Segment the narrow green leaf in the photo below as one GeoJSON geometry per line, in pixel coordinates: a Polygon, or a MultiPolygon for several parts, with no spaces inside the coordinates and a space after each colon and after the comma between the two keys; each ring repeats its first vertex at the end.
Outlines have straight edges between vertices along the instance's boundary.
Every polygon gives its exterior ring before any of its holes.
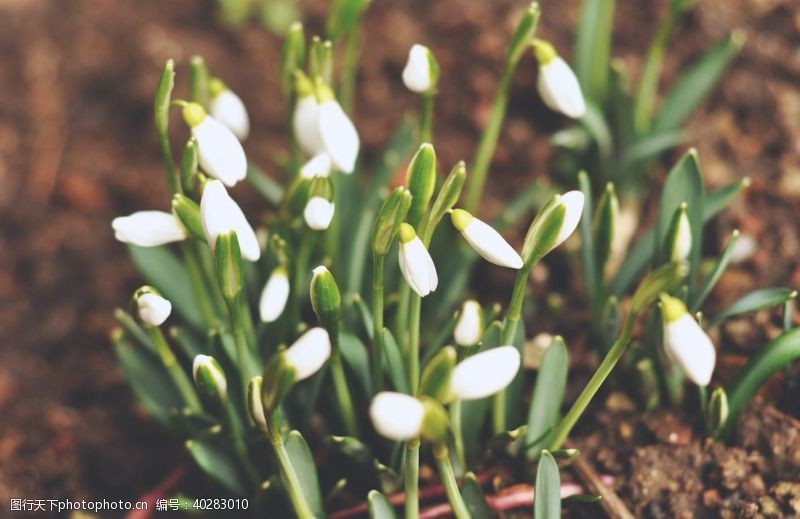
{"type": "Polygon", "coordinates": [[[376,490],[371,490],[368,495],[368,501],[369,515],[370,519],[394,519],[396,516],[393,507],[385,496],[376,490]]]}
{"type": "Polygon", "coordinates": [[[660,133],[645,136],[634,142],[631,146],[627,147],[618,162],[617,168],[623,172],[639,163],[648,161],[655,158],[666,151],[680,145],[686,141],[686,136],[680,131],[671,131],[660,133]]]}
{"type": "Polygon", "coordinates": [[[484,497],[481,489],[474,474],[470,472],[465,475],[462,480],[460,490],[467,508],[470,513],[471,519],[492,519],[494,515],[489,508],[484,497]]]}
{"type": "Polygon", "coordinates": [[[358,382],[363,392],[363,396],[367,399],[372,395],[372,384],[370,376],[369,356],[366,348],[359,338],[354,335],[347,333],[340,333],[340,348],[343,359],[351,375],[355,377],[358,382]]]}
{"type": "Polygon", "coordinates": [[[206,351],[189,331],[182,327],[174,326],[169,329],[169,335],[179,347],[185,358],[190,361],[193,361],[196,355],[207,352],[206,351]]]}
{"type": "Polygon", "coordinates": [[[533,2],[522,16],[513,34],[508,48],[506,60],[507,64],[516,64],[528,47],[537,29],[538,24],[541,12],[538,2],[533,2]]]}
{"type": "Polygon", "coordinates": [[[265,199],[275,206],[279,205],[284,195],[284,188],[257,166],[251,162],[248,162],[248,166],[246,179],[265,199]]]}
{"type": "Polygon", "coordinates": [[[797,291],[786,288],[771,288],[752,291],[739,299],[718,315],[709,324],[709,329],[717,326],[725,320],[738,315],[749,313],[781,305],[797,296],[797,291]]]}
{"type": "Polygon", "coordinates": [[[203,57],[198,55],[190,57],[189,76],[189,95],[190,101],[195,102],[201,105],[208,110],[209,102],[209,87],[210,73],[203,57]]]}
{"type": "Polygon", "coordinates": [[[576,35],[575,50],[575,71],[584,93],[587,98],[598,104],[602,104],[606,96],[615,4],[614,0],[584,0],[581,10],[581,15],[576,35]]]}
{"type": "Polygon", "coordinates": [[[740,233],[736,229],[732,234],[723,252],[712,270],[707,276],[692,299],[689,307],[691,313],[696,313],[718,281],[726,269],[729,263],[736,243],[740,233]]]}
{"type": "Polygon", "coordinates": [[[315,517],[324,517],[324,513],[316,466],[311,452],[303,436],[297,431],[291,431],[287,436],[285,444],[291,463],[294,468],[302,487],[303,493],[315,517]]]}
{"type": "Polygon", "coordinates": [[[534,519],[560,519],[561,516],[560,477],[558,466],[552,455],[546,450],[542,450],[537,469],[535,485],[534,510],[534,519]]]}
{"type": "Polygon", "coordinates": [[[392,333],[388,328],[384,328],[383,333],[383,344],[386,357],[385,359],[390,381],[395,390],[402,393],[410,393],[402,354],[392,333]]]}
{"type": "Polygon", "coordinates": [[[186,447],[198,466],[212,478],[236,495],[248,495],[248,486],[245,478],[237,464],[229,453],[208,440],[193,439],[186,442],[186,447]]]}
{"type": "Polygon", "coordinates": [[[114,317],[120,324],[125,331],[128,339],[132,339],[138,345],[154,355],[158,355],[156,349],[148,335],[131,315],[120,308],[116,308],[114,311],[114,317]]]}
{"type": "Polygon", "coordinates": [[[581,237],[581,256],[584,275],[587,292],[590,300],[593,304],[596,300],[598,287],[598,264],[596,261],[596,253],[594,247],[594,239],[592,230],[593,226],[592,192],[589,178],[585,171],[581,171],[578,175],[579,186],[584,195],[584,205],[579,226],[579,230],[581,237]]]}
{"type": "Polygon", "coordinates": [[[540,453],[544,445],[548,444],[549,436],[546,432],[554,427],[559,417],[566,387],[568,370],[568,354],[566,346],[561,337],[556,336],[544,355],[537,376],[528,417],[527,439],[527,455],[529,459],[535,459],[540,453]]]}
{"type": "Polygon", "coordinates": [[[591,136],[594,141],[597,145],[599,154],[602,162],[608,161],[612,154],[613,146],[613,139],[612,134],[601,108],[588,100],[586,106],[586,114],[580,120],[581,125],[591,136]]]}

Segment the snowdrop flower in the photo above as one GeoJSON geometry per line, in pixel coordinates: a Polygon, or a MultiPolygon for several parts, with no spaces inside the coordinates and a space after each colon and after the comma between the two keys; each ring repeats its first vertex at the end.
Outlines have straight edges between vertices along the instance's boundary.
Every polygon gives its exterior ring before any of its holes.
{"type": "Polygon", "coordinates": [[[293,119],[293,128],[296,139],[303,150],[306,154],[314,156],[325,151],[325,146],[320,132],[318,123],[319,115],[319,105],[313,91],[299,98],[296,104],[293,119]]]}
{"type": "Polygon", "coordinates": [[[321,196],[314,196],[308,200],[304,210],[304,220],[309,227],[314,230],[326,230],[329,226],[334,215],[335,204],[321,196]]]}
{"type": "Polygon", "coordinates": [[[419,400],[411,396],[400,393],[384,391],[377,394],[373,399],[369,409],[370,416],[376,431],[385,437],[397,441],[404,441],[419,437],[421,433],[425,414],[424,406],[419,400]]]}
{"type": "Polygon", "coordinates": [[[128,216],[115,218],[112,222],[112,227],[115,233],[115,238],[119,241],[145,247],[152,247],[183,240],[187,238],[186,231],[175,216],[171,213],[160,211],[139,211],[128,216]]]}
{"type": "Polygon", "coordinates": [[[450,395],[456,400],[471,400],[484,398],[499,392],[511,383],[518,371],[521,363],[520,354],[514,346],[507,345],[487,350],[469,357],[457,365],[453,370],[450,382],[450,395]]]}
{"type": "Polygon", "coordinates": [[[455,342],[460,346],[469,347],[476,345],[481,339],[483,332],[483,311],[479,303],[474,300],[468,300],[463,303],[453,334],[455,342]]]}
{"type": "Polygon", "coordinates": [[[262,290],[259,302],[259,311],[260,317],[263,322],[272,322],[278,319],[284,310],[290,293],[290,286],[287,271],[282,265],[274,269],[262,290]]]}
{"type": "Polygon", "coordinates": [[[408,59],[402,74],[403,82],[408,89],[414,92],[424,94],[430,94],[435,90],[438,77],[438,65],[433,55],[429,49],[423,45],[415,44],[410,48],[408,59]]]}
{"type": "Polygon", "coordinates": [[[462,209],[454,209],[451,214],[453,225],[459,230],[470,245],[486,260],[500,266],[518,269],[523,266],[523,261],[519,254],[509,245],[495,229],[462,209]]]}
{"type": "Polygon", "coordinates": [[[249,133],[250,125],[249,117],[245,106],[241,98],[226,86],[222,81],[217,78],[212,78],[209,84],[209,88],[212,98],[210,102],[210,115],[215,119],[231,130],[240,141],[244,141],[247,137],[249,133]]]}
{"type": "Polygon", "coordinates": [[[196,103],[186,103],[183,109],[183,116],[186,123],[191,129],[192,136],[198,141],[198,147],[199,163],[204,172],[220,180],[228,187],[234,186],[237,182],[245,179],[247,171],[247,160],[243,149],[239,141],[231,130],[214,118],[208,115],[203,107],[196,103]]]}
{"type": "Polygon", "coordinates": [[[429,253],[410,224],[402,223],[398,232],[399,240],[399,263],[401,271],[407,283],[417,294],[423,297],[436,290],[438,283],[438,279],[435,266],[429,253]]]}
{"type": "Polygon", "coordinates": [[[353,172],[360,145],[360,140],[355,127],[350,119],[330,92],[327,97],[319,106],[318,124],[321,137],[326,151],[330,157],[333,164],[341,171],[348,174],[353,172]]]}
{"type": "Polygon", "coordinates": [[[295,373],[294,381],[297,382],[306,379],[315,373],[321,368],[331,355],[331,344],[328,332],[323,327],[316,327],[307,331],[288,348],[285,353],[285,359],[288,365],[294,369],[295,373]]]}
{"type": "Polygon", "coordinates": [[[242,256],[245,260],[256,261],[260,258],[261,250],[255,232],[248,222],[242,210],[228,194],[225,188],[219,180],[213,180],[206,183],[201,199],[200,210],[202,226],[209,245],[213,249],[220,234],[232,231],[236,232],[242,256]]]}
{"type": "Polygon", "coordinates": [[[197,387],[200,391],[208,400],[219,403],[224,402],[227,398],[227,382],[225,374],[217,360],[213,357],[203,354],[198,354],[193,361],[193,378],[197,387]]]}
{"type": "Polygon", "coordinates": [[[691,227],[687,211],[687,204],[683,202],[677,210],[672,223],[670,235],[668,241],[669,252],[671,261],[683,261],[687,259],[691,251],[692,243],[692,238],[691,227]]]}
{"type": "Polygon", "coordinates": [[[564,242],[575,230],[580,220],[584,204],[584,196],[582,192],[574,190],[561,195],[555,195],[547,205],[540,210],[527,233],[523,247],[523,255],[526,259],[532,257],[540,259],[564,242]],[[561,218],[561,224],[558,234],[553,238],[549,230],[554,223],[552,218],[561,218]],[[563,212],[563,216],[558,215],[563,212]]]}
{"type": "Polygon", "coordinates": [[[321,152],[314,156],[301,167],[300,172],[300,176],[303,178],[326,177],[330,174],[332,167],[330,156],[326,152],[321,152]]]}
{"type": "Polygon", "coordinates": [[[676,298],[663,294],[661,295],[662,313],[664,324],[664,344],[668,353],[680,366],[690,380],[700,386],[707,386],[711,379],[716,360],[716,351],[709,337],[690,314],[682,301],[676,298]]]}
{"type": "Polygon", "coordinates": [[[138,295],[136,301],[138,308],[138,313],[141,321],[150,326],[159,326],[164,323],[171,313],[172,306],[170,301],[156,293],[151,291],[147,291],[138,295]]]}
{"type": "Polygon", "coordinates": [[[583,192],[574,190],[561,195],[558,204],[563,205],[565,209],[565,214],[563,222],[553,248],[557,247],[569,238],[575,230],[579,224],[585,202],[583,192]]]}
{"type": "Polygon", "coordinates": [[[583,117],[586,111],[586,106],[580,85],[574,73],[569,66],[556,52],[551,44],[542,40],[535,40],[533,44],[534,53],[539,64],[539,72],[537,86],[539,94],[548,107],[575,119],[583,117]]]}

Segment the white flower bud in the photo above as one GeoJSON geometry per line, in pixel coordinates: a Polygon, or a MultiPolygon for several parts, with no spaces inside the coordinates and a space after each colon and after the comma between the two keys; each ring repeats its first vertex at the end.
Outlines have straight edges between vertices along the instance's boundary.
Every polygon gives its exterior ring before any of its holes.
{"type": "Polygon", "coordinates": [[[435,87],[434,83],[434,79],[431,72],[431,54],[429,49],[423,45],[415,44],[410,49],[407,62],[402,73],[403,82],[408,89],[417,93],[429,93],[435,87]]]}
{"type": "Polygon", "coordinates": [[[245,105],[239,96],[229,89],[225,88],[212,99],[210,103],[210,115],[215,119],[228,128],[240,141],[244,141],[249,135],[250,125],[249,117],[245,105]]]}
{"type": "Polygon", "coordinates": [[[534,52],[539,63],[539,72],[537,84],[538,92],[547,106],[554,110],[576,119],[585,116],[586,106],[580,85],[574,73],[564,60],[556,54],[555,49],[548,43],[537,39],[534,43],[534,52]]]}
{"type": "Polygon", "coordinates": [[[322,151],[314,156],[301,167],[300,172],[300,176],[304,178],[325,177],[329,176],[332,168],[331,160],[328,154],[322,151]]]}
{"type": "Polygon", "coordinates": [[[293,129],[297,140],[304,152],[309,155],[316,155],[325,151],[325,145],[322,139],[318,123],[319,115],[319,105],[314,95],[308,95],[299,99],[296,104],[293,120],[293,129]]]}
{"type": "Polygon", "coordinates": [[[479,303],[474,300],[468,300],[463,303],[453,334],[455,342],[460,346],[469,347],[476,345],[481,339],[483,332],[483,311],[479,303]]]}
{"type": "Polygon", "coordinates": [[[355,127],[352,122],[335,99],[329,99],[320,104],[318,118],[319,130],[325,150],[331,158],[333,164],[341,171],[348,174],[353,172],[360,145],[359,137],[355,127]]]}
{"type": "Polygon", "coordinates": [[[304,210],[304,220],[309,227],[314,230],[324,230],[328,228],[334,215],[334,204],[328,200],[322,197],[311,197],[308,201],[304,210]]]}
{"type": "Polygon", "coordinates": [[[295,382],[300,381],[311,376],[319,370],[329,358],[331,353],[331,343],[327,330],[318,326],[307,331],[288,348],[285,353],[285,357],[287,364],[295,370],[295,382]]]}
{"type": "Polygon", "coordinates": [[[260,317],[263,322],[272,322],[278,319],[284,310],[290,293],[290,286],[288,276],[285,268],[279,266],[272,272],[261,293],[259,303],[259,309],[260,317]]]}
{"type": "Polygon", "coordinates": [[[136,298],[139,316],[143,323],[152,326],[159,326],[164,323],[171,313],[172,306],[170,301],[153,292],[145,292],[136,298]]]}
{"type": "Polygon", "coordinates": [[[411,440],[420,436],[425,412],[423,404],[417,399],[411,396],[400,393],[383,391],[377,394],[373,399],[369,410],[371,419],[377,432],[387,438],[397,441],[411,440]]]}
{"type": "Polygon", "coordinates": [[[139,211],[128,216],[115,218],[112,222],[112,227],[115,232],[115,238],[119,241],[145,247],[157,246],[186,239],[187,235],[185,230],[176,217],[171,213],[159,211],[139,211]]]}
{"type": "Polygon", "coordinates": [[[224,373],[220,365],[216,359],[208,355],[200,354],[195,357],[193,364],[193,378],[197,387],[204,397],[216,403],[222,403],[226,401],[227,397],[227,381],[224,373]]]}
{"type": "Polygon", "coordinates": [[[677,227],[672,245],[671,256],[671,261],[683,261],[687,259],[691,251],[692,243],[692,235],[690,221],[684,204],[679,210],[679,214],[677,222],[677,227]]]}
{"type": "Polygon", "coordinates": [[[248,222],[240,207],[228,194],[221,182],[217,180],[213,180],[206,183],[201,199],[200,208],[202,226],[207,240],[211,248],[215,247],[217,238],[220,234],[232,231],[236,232],[243,260],[256,261],[260,258],[261,251],[255,232],[248,222]]]}
{"type": "Polygon", "coordinates": [[[716,351],[713,344],[708,336],[687,310],[683,302],[673,297],[661,295],[662,313],[664,321],[664,343],[666,351],[679,364],[686,375],[691,381],[700,386],[707,386],[711,380],[716,360],[716,351]]]}
{"type": "Polygon", "coordinates": [[[192,135],[197,140],[198,146],[199,163],[202,169],[211,176],[220,180],[229,187],[246,178],[247,170],[247,160],[241,144],[233,132],[224,125],[212,117],[206,114],[205,110],[197,103],[188,103],[183,110],[183,116],[186,122],[190,126],[192,135]]]}
{"type": "Polygon", "coordinates": [[[438,277],[434,263],[428,251],[413,229],[409,224],[402,223],[399,232],[399,266],[404,278],[414,292],[423,297],[436,290],[438,283],[438,277]]]}
{"type": "Polygon", "coordinates": [[[450,382],[450,394],[454,400],[471,400],[484,398],[500,391],[511,383],[518,371],[521,363],[520,355],[515,347],[508,345],[487,350],[469,357],[460,363],[453,369],[450,382]]]}
{"type": "Polygon", "coordinates": [[[486,260],[500,266],[516,269],[523,267],[523,261],[519,254],[511,247],[496,230],[484,222],[476,218],[466,211],[461,209],[455,209],[451,214],[453,223],[470,245],[486,260]]]}
{"type": "Polygon", "coordinates": [[[563,222],[557,238],[553,247],[554,248],[563,243],[575,230],[579,224],[584,205],[584,194],[580,191],[574,190],[566,193],[560,196],[559,204],[565,206],[565,214],[563,222]]]}

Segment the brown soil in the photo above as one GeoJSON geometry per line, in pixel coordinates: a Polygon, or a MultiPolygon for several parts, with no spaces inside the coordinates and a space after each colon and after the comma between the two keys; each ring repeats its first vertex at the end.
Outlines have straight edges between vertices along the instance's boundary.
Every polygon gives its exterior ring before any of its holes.
{"type": "MultiPolygon", "coordinates": [[[[196,52],[244,98],[250,108],[254,131],[246,147],[252,159],[274,172],[272,158],[286,150],[285,117],[275,74],[279,41],[254,25],[231,31],[215,20],[213,1],[123,2],[116,0],[0,0],[0,232],[0,509],[4,515],[10,498],[134,499],[167,475],[181,460],[179,442],[167,439],[133,402],[106,340],[113,306],[124,304],[140,281],[121,246],[114,241],[108,223],[116,215],[144,208],[166,208],[166,188],[152,125],[151,94],[164,60],[172,56],[178,63],[179,94],[185,91],[186,61],[196,52]]],[[[702,1],[680,25],[666,63],[668,78],[735,26],[744,28],[750,41],[724,83],[692,123],[708,186],[717,186],[749,174],[754,187],[718,220],[707,249],[714,253],[734,226],[757,238],[760,251],[722,279],[712,309],[757,286],[800,285],[800,94],[800,13],[794,0],[702,1]]],[[[366,19],[357,122],[368,154],[375,154],[405,110],[417,101],[403,89],[398,77],[411,42],[429,43],[439,59],[444,76],[436,113],[437,150],[445,167],[470,156],[488,110],[510,29],[525,1],[442,0],[438,2],[387,0],[372,5],[366,19]]],[[[777,465],[773,447],[783,445],[797,453],[797,427],[786,421],[751,418],[733,448],[685,446],[675,449],[642,434],[642,445],[615,454],[616,466],[592,452],[593,462],[616,474],[633,474],[618,487],[633,511],[668,516],[702,504],[701,510],[766,510],[774,503],[789,515],[798,491],[790,485],[778,486],[798,464],[777,465]],[[674,481],[686,481],[683,509],[667,497],[674,481]],[[646,476],[653,466],[664,472],[657,482],[646,476]]],[[[485,210],[490,215],[533,177],[548,175],[548,132],[565,124],[545,109],[534,94],[534,65],[527,57],[515,82],[485,210]]],[[[654,24],[652,1],[619,0],[615,53],[635,71],[654,24]]],[[[577,13],[578,2],[545,2],[541,32],[568,55],[577,13]]],[[[722,338],[724,356],[745,355],[775,331],[757,315],[758,328],[727,326],[722,338]]],[[[312,28],[319,28],[326,1],[300,2],[312,28]]],[[[264,208],[246,187],[237,193],[255,214],[264,208]]],[[[568,288],[570,300],[581,301],[577,286],[568,288]]],[[[632,422],[634,430],[648,430],[644,419],[632,422]]],[[[568,336],[581,334],[566,327],[557,329],[568,336]]],[[[598,423],[613,417],[600,412],[598,423]]]]}

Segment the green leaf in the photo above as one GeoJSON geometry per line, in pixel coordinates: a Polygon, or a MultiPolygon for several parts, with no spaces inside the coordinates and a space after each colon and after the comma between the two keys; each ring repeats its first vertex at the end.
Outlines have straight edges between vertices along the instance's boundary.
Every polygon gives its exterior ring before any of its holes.
{"type": "MultiPolygon", "coordinates": [[[[463,401],[461,405],[462,421],[462,427],[461,428],[464,442],[465,452],[469,458],[474,458],[478,452],[478,442],[481,430],[486,420],[486,416],[492,397],[483,399],[463,401]]],[[[502,324],[498,321],[494,321],[488,328],[485,333],[479,351],[484,351],[499,346],[501,341],[502,331],[502,324]]]]}
{"type": "Polygon", "coordinates": [[[326,32],[329,38],[335,41],[339,38],[355,31],[359,20],[362,14],[369,4],[369,0],[335,0],[331,3],[326,21],[326,32]]]}
{"type": "Polygon", "coordinates": [[[163,296],[171,302],[175,311],[197,328],[203,328],[203,320],[188,273],[179,260],[165,246],[155,247],[141,247],[134,245],[129,245],[129,251],[135,264],[148,283],[160,291],[163,296]]]}
{"type": "Polygon", "coordinates": [[[787,301],[797,296],[797,291],[786,288],[772,288],[757,290],[749,293],[739,299],[718,315],[714,320],[709,323],[709,329],[717,326],[727,319],[737,315],[754,312],[784,304],[787,301]]]}
{"type": "Polygon", "coordinates": [[[390,380],[395,390],[402,393],[409,394],[410,390],[407,379],[402,354],[392,333],[388,328],[383,328],[383,341],[386,365],[390,380]]]}
{"type": "Polygon", "coordinates": [[[668,131],[666,132],[647,135],[634,142],[631,146],[627,147],[618,162],[617,168],[623,173],[637,164],[654,158],[668,150],[680,145],[686,141],[686,137],[681,131],[668,131]]]}
{"type": "Polygon", "coordinates": [[[237,464],[229,453],[208,440],[193,439],[185,442],[187,449],[199,467],[211,477],[230,491],[238,495],[248,495],[248,486],[245,478],[237,464]]]}
{"type": "Polygon", "coordinates": [[[533,2],[522,16],[513,34],[508,48],[506,60],[507,60],[507,66],[516,64],[528,47],[536,31],[541,14],[541,10],[539,6],[538,2],[533,2]]]}
{"type": "Polygon", "coordinates": [[[680,79],[670,90],[653,122],[653,132],[656,133],[678,129],[689,117],[704,99],[712,90],[726,69],[739,52],[745,41],[744,33],[740,31],[734,31],[730,36],[715,46],[703,56],[688,70],[680,75],[680,79]]]}
{"type": "Polygon", "coordinates": [[[355,377],[361,387],[364,397],[368,399],[372,393],[372,383],[370,377],[369,355],[365,346],[357,336],[347,333],[340,333],[340,350],[344,361],[351,375],[355,377]]]}
{"type": "Polygon", "coordinates": [[[247,175],[246,179],[265,199],[275,206],[279,205],[284,195],[284,188],[265,172],[253,163],[248,161],[247,175]]]}
{"type": "Polygon", "coordinates": [[[549,437],[547,431],[552,429],[558,421],[566,387],[568,370],[568,354],[566,346],[561,337],[555,337],[543,357],[537,376],[528,418],[527,437],[527,455],[529,459],[536,459],[543,447],[548,444],[549,437]]]}
{"type": "Polygon", "coordinates": [[[596,254],[594,248],[594,242],[592,228],[592,223],[593,217],[591,183],[585,171],[581,171],[578,175],[578,180],[580,188],[584,195],[584,205],[579,226],[581,241],[582,264],[584,273],[584,279],[590,299],[593,303],[596,301],[598,286],[596,254]]]}
{"type": "Polygon", "coordinates": [[[725,391],[728,397],[729,410],[727,419],[721,437],[725,438],[731,433],[739,417],[761,386],[774,374],[780,369],[800,358],[800,328],[795,328],[784,333],[770,342],[753,357],[749,361],[739,373],[733,382],[727,386],[725,391]]]}
{"type": "Polygon", "coordinates": [[[315,517],[324,517],[324,513],[316,466],[311,452],[303,436],[297,431],[291,431],[287,436],[285,444],[291,463],[294,468],[301,485],[304,495],[315,517]]]}
{"type": "Polygon", "coordinates": [[[396,516],[393,507],[385,496],[376,490],[371,490],[368,495],[368,506],[370,519],[394,519],[396,516]]]}
{"type": "Polygon", "coordinates": [[[581,11],[581,16],[576,35],[575,50],[575,71],[585,96],[592,101],[598,104],[602,104],[607,92],[608,75],[615,4],[614,0],[584,0],[581,11]]]}
{"type": "MultiPolygon", "coordinates": [[[[525,376],[525,370],[520,368],[515,377],[505,390],[506,424],[506,428],[515,428],[525,423],[523,400],[523,395],[525,376]]],[[[520,319],[514,337],[513,344],[519,352],[521,358],[524,353],[524,344],[526,335],[524,325],[524,319],[520,319]]]]}
{"type": "Polygon", "coordinates": [[[132,345],[127,338],[118,334],[113,340],[114,349],[124,374],[134,393],[142,404],[154,418],[164,425],[168,424],[170,414],[173,409],[181,409],[183,400],[180,395],[170,381],[160,361],[147,351],[132,345]]]}
{"type": "Polygon", "coordinates": [[[367,463],[371,464],[374,460],[373,455],[369,447],[356,438],[345,436],[328,436],[324,438],[324,443],[332,449],[342,454],[347,457],[351,458],[357,463],[367,463]]]}
{"type": "Polygon", "coordinates": [[[613,146],[613,141],[612,134],[601,108],[593,103],[587,101],[586,106],[586,114],[580,119],[580,123],[589,134],[597,145],[600,157],[602,162],[606,162],[611,157],[613,146]]]}
{"type": "Polygon", "coordinates": [[[534,519],[560,519],[561,515],[560,478],[558,466],[554,458],[547,450],[543,450],[538,464],[535,484],[534,515],[534,519]]]}
{"type": "Polygon", "coordinates": [[[474,474],[470,472],[465,475],[462,480],[460,489],[463,499],[472,519],[492,519],[494,515],[489,508],[474,474]]]}
{"type": "Polygon", "coordinates": [[[201,346],[193,335],[189,331],[182,327],[174,326],[169,328],[169,335],[179,347],[185,358],[192,362],[197,355],[207,351],[201,346]]]}
{"type": "Polygon", "coordinates": [[[140,346],[144,348],[153,355],[157,355],[156,349],[148,335],[130,314],[119,308],[114,309],[114,317],[120,324],[127,334],[128,338],[132,339],[140,346]]]}
{"type": "Polygon", "coordinates": [[[719,259],[716,263],[713,269],[707,276],[692,299],[689,307],[691,313],[696,313],[708,295],[714,287],[726,269],[730,261],[734,248],[739,236],[739,231],[735,230],[732,234],[724,250],[719,259]]]}

